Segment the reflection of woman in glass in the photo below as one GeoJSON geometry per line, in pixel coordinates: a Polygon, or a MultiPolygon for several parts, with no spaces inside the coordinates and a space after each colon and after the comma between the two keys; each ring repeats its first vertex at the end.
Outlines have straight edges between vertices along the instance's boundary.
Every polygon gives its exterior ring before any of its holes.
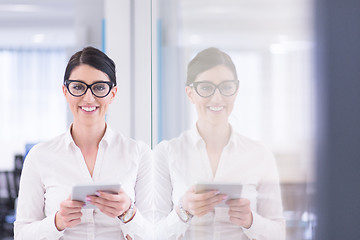
{"type": "Polygon", "coordinates": [[[152,188],[150,171],[151,167],[151,152],[148,147],[113,131],[106,123],[105,115],[117,92],[115,69],[115,63],[103,53],[95,48],[87,47],[72,56],[67,66],[64,77],[63,92],[73,115],[73,122],[67,132],[48,142],[37,145],[30,151],[25,160],[21,178],[16,221],[15,226],[15,239],[129,239],[134,238],[148,239],[149,235],[146,231],[148,224],[143,216],[152,214],[152,203],[146,200],[152,188]],[[86,203],[78,201],[72,201],[70,195],[72,186],[78,184],[112,184],[121,182],[121,189],[118,193],[99,192],[92,196],[88,196],[86,201],[97,207],[96,209],[81,209],[86,203]]]}
{"type": "Polygon", "coordinates": [[[282,214],[282,207],[278,175],[273,155],[261,145],[233,131],[228,121],[238,92],[239,83],[235,67],[230,57],[225,53],[215,48],[210,48],[202,51],[189,63],[188,68],[186,93],[191,103],[195,105],[198,116],[197,124],[192,129],[185,132],[179,137],[159,144],[155,150],[156,188],[155,212],[157,238],[162,239],[256,239],[281,240],[285,238],[284,221],[282,214]],[[241,183],[243,187],[241,198],[228,200],[227,196],[215,190],[202,193],[195,193],[195,182],[241,183]]]}

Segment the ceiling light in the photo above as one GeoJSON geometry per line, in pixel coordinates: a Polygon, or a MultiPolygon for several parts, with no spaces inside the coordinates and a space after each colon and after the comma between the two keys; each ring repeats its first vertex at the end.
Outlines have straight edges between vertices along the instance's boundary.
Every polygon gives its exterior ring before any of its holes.
{"type": "Polygon", "coordinates": [[[43,34],[36,34],[32,36],[32,42],[35,43],[43,43],[45,38],[45,35],[43,34]]]}
{"type": "Polygon", "coordinates": [[[16,4],[10,4],[6,5],[0,5],[0,11],[7,12],[35,12],[39,11],[40,8],[39,7],[34,5],[16,4]]]}

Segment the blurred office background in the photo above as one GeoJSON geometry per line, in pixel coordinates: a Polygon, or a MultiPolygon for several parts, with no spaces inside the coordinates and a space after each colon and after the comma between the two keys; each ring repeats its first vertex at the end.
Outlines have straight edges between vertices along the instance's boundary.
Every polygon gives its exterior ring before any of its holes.
{"type": "Polygon", "coordinates": [[[315,73],[314,0],[210,0],[205,3],[201,0],[140,0],[136,1],[94,0],[31,0],[0,0],[0,106],[2,110],[0,117],[0,225],[0,239],[11,236],[18,177],[21,172],[21,159],[33,144],[50,139],[65,131],[71,122],[71,116],[61,90],[64,69],[68,59],[74,52],[89,44],[106,52],[116,62],[119,85],[118,94],[107,115],[107,120],[114,129],[134,138],[145,142],[153,147],[162,140],[175,137],[193,125],[197,114],[187,100],[184,90],[187,63],[200,50],[212,46],[222,49],[234,59],[240,80],[239,94],[231,121],[235,129],[249,137],[264,143],[274,152],[279,169],[284,207],[284,215],[287,221],[287,239],[299,240],[314,239],[314,230],[317,222],[314,208],[315,180],[315,130],[316,82],[315,73]]]}

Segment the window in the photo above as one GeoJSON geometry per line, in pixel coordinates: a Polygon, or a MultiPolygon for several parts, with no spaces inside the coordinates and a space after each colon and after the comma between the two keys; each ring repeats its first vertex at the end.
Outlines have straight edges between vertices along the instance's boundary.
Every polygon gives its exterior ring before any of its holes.
{"type": "Polygon", "coordinates": [[[34,143],[53,138],[65,130],[67,125],[66,116],[66,104],[61,89],[63,72],[65,68],[67,59],[65,50],[59,49],[2,49],[0,52],[0,77],[1,81],[0,94],[0,107],[1,111],[0,120],[0,153],[3,158],[12,159],[9,161],[0,161],[0,169],[13,169],[13,160],[15,153],[24,153],[26,143],[34,143]]]}

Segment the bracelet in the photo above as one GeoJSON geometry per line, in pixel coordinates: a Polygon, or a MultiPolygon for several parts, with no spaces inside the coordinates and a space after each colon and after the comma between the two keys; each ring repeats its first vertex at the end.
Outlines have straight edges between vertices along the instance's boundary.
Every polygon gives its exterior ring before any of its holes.
{"type": "Polygon", "coordinates": [[[134,200],[133,202],[130,198],[131,203],[129,209],[127,210],[119,216],[118,217],[123,223],[127,223],[131,221],[134,217],[135,216],[134,205],[135,207],[134,200]]]}
{"type": "Polygon", "coordinates": [[[178,215],[181,220],[185,223],[189,222],[193,217],[195,215],[193,215],[189,212],[183,208],[182,203],[182,198],[179,202],[179,213],[178,215]]]}

